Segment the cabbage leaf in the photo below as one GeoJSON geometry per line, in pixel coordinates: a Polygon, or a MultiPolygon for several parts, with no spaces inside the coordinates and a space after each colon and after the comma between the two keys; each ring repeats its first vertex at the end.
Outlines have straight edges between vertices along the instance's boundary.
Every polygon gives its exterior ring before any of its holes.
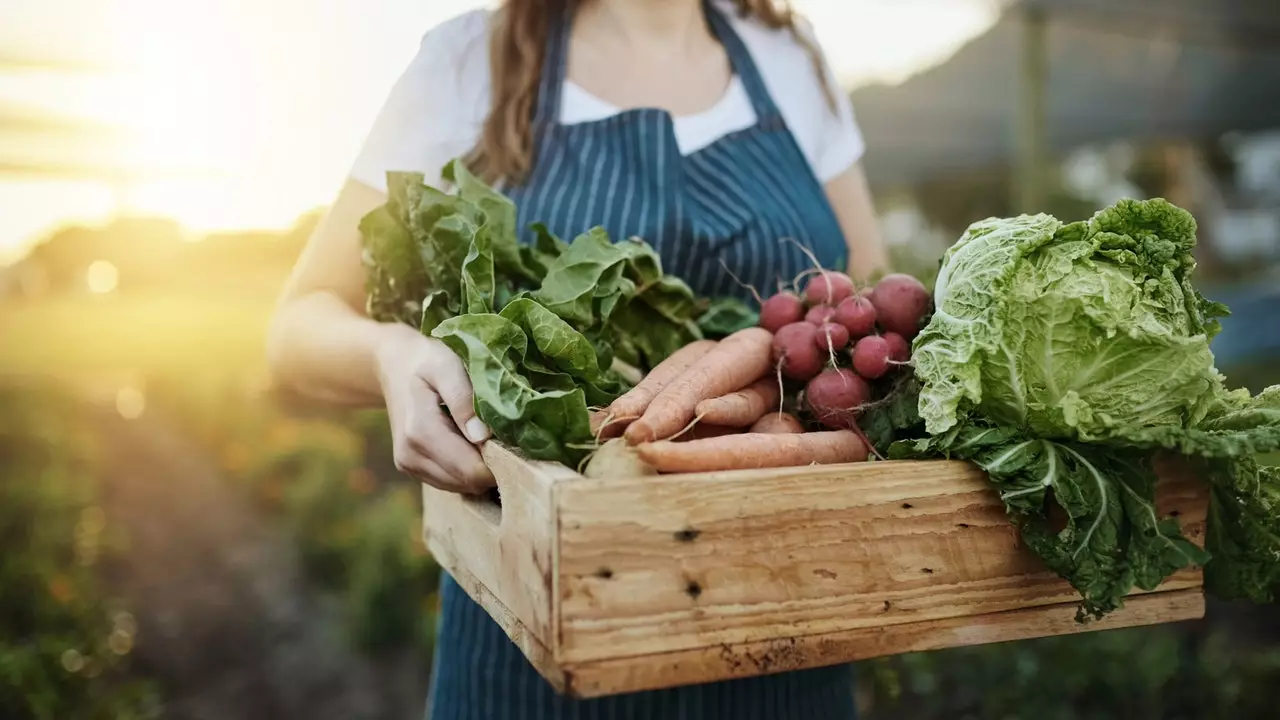
{"type": "Polygon", "coordinates": [[[986,470],[1028,546],[1081,593],[1080,619],[1103,616],[1121,607],[1132,588],[1153,589],[1179,568],[1205,566],[1208,589],[1218,596],[1268,601],[1280,590],[1280,471],[1258,465],[1257,454],[1280,449],[1280,386],[1252,397],[1244,390],[1227,391],[1209,347],[1228,308],[1201,297],[1192,284],[1196,224],[1189,213],[1163,200],[1123,200],[1084,222],[1065,224],[1045,214],[975,222],[944,256],[935,287],[935,312],[912,346],[924,436],[892,445],[891,458],[947,457],[971,461],[986,470]],[[1183,536],[1177,520],[1156,513],[1154,456],[1167,450],[1186,456],[1213,489],[1206,548],[1198,548],[1183,536]],[[1064,515],[1062,528],[1052,519],[1064,515]]]}

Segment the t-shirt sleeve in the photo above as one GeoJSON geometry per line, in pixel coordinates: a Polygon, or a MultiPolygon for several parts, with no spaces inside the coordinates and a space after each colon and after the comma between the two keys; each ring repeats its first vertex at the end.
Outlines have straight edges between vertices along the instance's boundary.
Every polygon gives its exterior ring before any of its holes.
{"type": "Polygon", "coordinates": [[[455,18],[426,33],[416,55],[398,79],[377,116],[349,172],[351,179],[385,192],[387,172],[422,172],[428,184],[439,185],[441,169],[451,160],[467,153],[477,140],[485,113],[488,80],[485,50],[486,18],[477,12],[455,18]]]}
{"type": "MultiPolygon", "coordinates": [[[[816,175],[824,183],[842,174],[862,158],[866,148],[863,136],[857,122],[849,95],[839,81],[824,53],[822,57],[823,80],[834,96],[835,104],[834,112],[826,100],[826,95],[821,93],[823,121],[819,129],[814,162],[816,175]]],[[[807,21],[802,21],[798,29],[822,52],[816,36],[807,21]]]]}

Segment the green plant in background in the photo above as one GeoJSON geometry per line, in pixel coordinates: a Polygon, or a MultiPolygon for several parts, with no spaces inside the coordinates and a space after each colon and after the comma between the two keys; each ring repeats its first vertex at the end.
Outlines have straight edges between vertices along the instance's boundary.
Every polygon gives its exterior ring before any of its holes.
{"type": "Polygon", "coordinates": [[[862,673],[864,690],[869,696],[872,718],[972,718],[986,720],[1078,720],[1176,719],[1181,720],[1258,720],[1274,717],[1274,687],[1280,680],[1280,647],[1248,648],[1221,628],[1200,639],[1191,625],[1178,625],[1131,629],[900,656],[867,663],[862,673]]]}
{"type": "Polygon", "coordinates": [[[188,392],[189,382],[159,381],[153,384],[167,409],[196,435],[221,465],[222,470],[287,527],[294,538],[305,575],[342,600],[345,610],[345,631],[355,646],[372,654],[417,645],[428,658],[433,647],[435,621],[434,606],[440,571],[422,544],[420,495],[416,483],[396,473],[392,462],[386,412],[372,411],[307,418],[294,417],[253,391],[188,392]]]}
{"type": "Polygon", "coordinates": [[[112,531],[95,501],[96,489],[89,436],[75,424],[73,404],[51,389],[0,389],[0,467],[0,588],[0,718],[123,720],[156,716],[158,693],[150,683],[130,676],[128,659],[135,642],[136,622],[126,609],[106,598],[96,573],[99,562],[114,551],[112,531]]]}

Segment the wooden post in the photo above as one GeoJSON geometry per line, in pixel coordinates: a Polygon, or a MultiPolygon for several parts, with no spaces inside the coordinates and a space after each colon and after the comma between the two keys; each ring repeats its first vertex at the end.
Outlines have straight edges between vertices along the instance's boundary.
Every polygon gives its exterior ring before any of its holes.
{"type": "Polygon", "coordinates": [[[1035,3],[1030,3],[1023,10],[1019,63],[1019,80],[1017,104],[1017,143],[1013,179],[1012,200],[1015,212],[1032,213],[1045,211],[1046,194],[1045,190],[1046,114],[1048,74],[1047,11],[1035,3]]]}

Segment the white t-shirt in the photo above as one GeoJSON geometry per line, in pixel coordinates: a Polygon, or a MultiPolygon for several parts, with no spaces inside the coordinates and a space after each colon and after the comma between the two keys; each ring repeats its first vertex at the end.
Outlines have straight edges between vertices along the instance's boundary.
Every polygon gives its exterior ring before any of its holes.
{"type": "MultiPolygon", "coordinates": [[[[429,184],[440,185],[439,171],[451,160],[466,154],[476,143],[489,110],[490,94],[488,47],[490,10],[475,10],[450,19],[426,33],[415,58],[394,86],[349,174],[352,179],[385,192],[387,171],[414,171],[424,173],[429,184]]],[[[826,182],[842,173],[859,160],[865,148],[847,93],[836,91],[837,108],[833,113],[807,52],[787,30],[772,30],[753,20],[740,18],[727,0],[715,1],[749,50],[767,88],[819,180],[826,182]]],[[[754,125],[757,119],[744,85],[736,74],[722,99],[705,112],[672,118],[677,141],[683,155],[693,152],[728,134],[754,125]]],[[[617,114],[619,110],[566,79],[561,97],[560,122],[570,124],[598,120],[617,114]]],[[[824,64],[827,84],[838,90],[830,68],[824,64]]],[[[813,35],[808,26],[801,29],[812,41],[813,35]]]]}

